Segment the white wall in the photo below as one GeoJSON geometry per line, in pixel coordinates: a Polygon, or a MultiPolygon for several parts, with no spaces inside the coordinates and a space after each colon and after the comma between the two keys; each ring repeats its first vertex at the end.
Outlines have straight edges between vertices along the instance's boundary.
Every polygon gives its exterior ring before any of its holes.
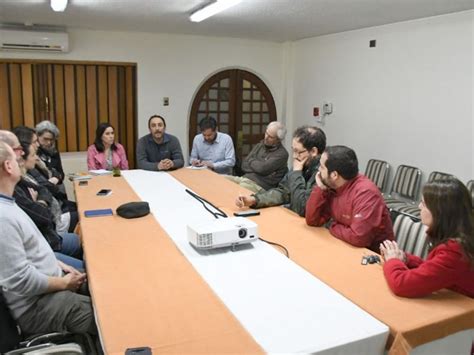
{"type": "Polygon", "coordinates": [[[139,137],[148,133],[147,120],[154,112],[163,115],[167,121],[167,131],[179,137],[185,156],[188,150],[188,120],[194,94],[202,83],[213,74],[226,68],[240,68],[254,73],[264,81],[274,96],[279,120],[283,111],[282,88],[282,73],[285,69],[283,58],[283,48],[281,44],[270,42],[234,39],[162,34],[76,30],[70,30],[71,53],[64,54],[9,52],[0,52],[0,58],[28,58],[43,59],[137,62],[139,137]],[[170,105],[166,107],[162,105],[162,97],[170,97],[170,105]]]}
{"type": "Polygon", "coordinates": [[[322,125],[331,145],[342,144],[354,148],[359,158],[361,170],[365,169],[366,162],[372,157],[387,160],[392,166],[392,178],[399,163],[417,166],[427,175],[434,170],[452,173],[465,182],[474,177],[473,154],[474,149],[473,104],[473,39],[474,11],[459,13],[301,40],[293,43],[290,49],[294,74],[289,86],[292,90],[289,107],[295,125],[316,123],[311,113],[313,106],[321,106],[324,101],[332,101],[334,111],[322,125]],[[369,48],[369,42],[372,38],[377,40],[377,48],[369,48]]]}

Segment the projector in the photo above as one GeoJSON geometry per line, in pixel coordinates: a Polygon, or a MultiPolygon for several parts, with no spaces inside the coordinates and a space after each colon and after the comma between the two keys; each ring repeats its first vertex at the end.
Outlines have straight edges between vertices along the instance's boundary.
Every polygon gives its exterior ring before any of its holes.
{"type": "Polygon", "coordinates": [[[188,225],[187,228],[188,240],[193,246],[199,249],[209,249],[220,248],[229,246],[233,247],[240,244],[251,243],[259,238],[258,233],[257,224],[250,220],[243,217],[233,217],[231,218],[227,218],[215,219],[211,221],[200,222],[188,225]]]}

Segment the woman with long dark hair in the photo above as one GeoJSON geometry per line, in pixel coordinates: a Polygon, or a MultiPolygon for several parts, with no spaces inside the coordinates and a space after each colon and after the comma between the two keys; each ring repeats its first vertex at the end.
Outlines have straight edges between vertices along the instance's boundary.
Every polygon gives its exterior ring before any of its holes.
{"type": "Polygon", "coordinates": [[[88,170],[94,170],[103,169],[108,170],[112,170],[115,168],[122,170],[128,170],[128,162],[124,148],[120,143],[115,142],[115,134],[113,126],[108,123],[100,123],[96,130],[96,137],[94,142],[95,143],[88,147],[87,158],[88,170]]]}
{"type": "Polygon", "coordinates": [[[426,184],[423,190],[423,196],[420,206],[422,223],[427,226],[427,234],[432,247],[426,261],[420,258],[401,251],[396,242],[386,241],[380,245],[382,255],[385,260],[383,268],[385,276],[389,286],[396,295],[406,297],[421,297],[444,288],[447,288],[465,295],[474,299],[474,233],[473,208],[471,198],[465,185],[454,177],[449,177],[426,184]]]}

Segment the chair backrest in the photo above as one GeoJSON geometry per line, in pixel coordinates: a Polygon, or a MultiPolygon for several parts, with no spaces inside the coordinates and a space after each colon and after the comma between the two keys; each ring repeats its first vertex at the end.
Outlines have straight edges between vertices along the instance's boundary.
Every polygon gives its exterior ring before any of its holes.
{"type": "Polygon", "coordinates": [[[397,169],[392,186],[391,193],[392,194],[394,193],[409,200],[414,201],[416,200],[417,194],[421,179],[421,172],[418,168],[405,165],[400,165],[397,169]]]}
{"type": "Polygon", "coordinates": [[[444,178],[450,177],[453,175],[437,171],[432,171],[434,172],[431,172],[428,178],[428,181],[426,182],[432,182],[436,180],[438,180],[444,178]]]}
{"type": "Polygon", "coordinates": [[[469,181],[468,181],[466,185],[471,194],[472,202],[472,206],[474,209],[474,179],[469,181]]]}
{"type": "Polygon", "coordinates": [[[424,259],[428,254],[429,248],[429,244],[425,226],[420,222],[416,222],[406,215],[400,214],[395,219],[394,227],[394,232],[397,243],[402,250],[411,254],[416,255],[424,259]]]}
{"type": "Polygon", "coordinates": [[[20,343],[21,339],[18,327],[12,316],[1,292],[0,293],[0,353],[4,353],[13,349],[20,343]]]}
{"type": "Polygon", "coordinates": [[[388,163],[384,161],[375,159],[370,159],[367,164],[365,175],[374,182],[381,192],[385,191],[386,184],[388,179],[389,172],[389,168],[390,168],[388,163]]]}

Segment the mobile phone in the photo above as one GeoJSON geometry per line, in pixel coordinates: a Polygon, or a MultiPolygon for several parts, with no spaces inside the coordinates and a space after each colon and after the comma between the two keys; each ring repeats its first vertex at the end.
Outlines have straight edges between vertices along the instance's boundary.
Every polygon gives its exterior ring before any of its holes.
{"type": "Polygon", "coordinates": [[[151,348],[147,347],[140,347],[136,348],[130,348],[126,349],[125,355],[151,355],[152,353],[151,348]]]}
{"type": "Polygon", "coordinates": [[[79,186],[87,186],[88,185],[88,181],[84,180],[82,180],[78,182],[79,186]]]}
{"type": "Polygon", "coordinates": [[[88,210],[84,211],[85,218],[86,217],[95,217],[108,216],[112,216],[113,214],[113,213],[112,209],[108,208],[109,209],[102,209],[88,210]]]}
{"type": "Polygon", "coordinates": [[[100,189],[102,190],[98,191],[96,195],[99,196],[107,196],[111,194],[112,192],[112,190],[110,189],[100,189]]]}
{"type": "Polygon", "coordinates": [[[260,215],[260,211],[253,209],[249,209],[244,211],[234,212],[234,216],[240,217],[244,217],[255,216],[260,215]]]}

